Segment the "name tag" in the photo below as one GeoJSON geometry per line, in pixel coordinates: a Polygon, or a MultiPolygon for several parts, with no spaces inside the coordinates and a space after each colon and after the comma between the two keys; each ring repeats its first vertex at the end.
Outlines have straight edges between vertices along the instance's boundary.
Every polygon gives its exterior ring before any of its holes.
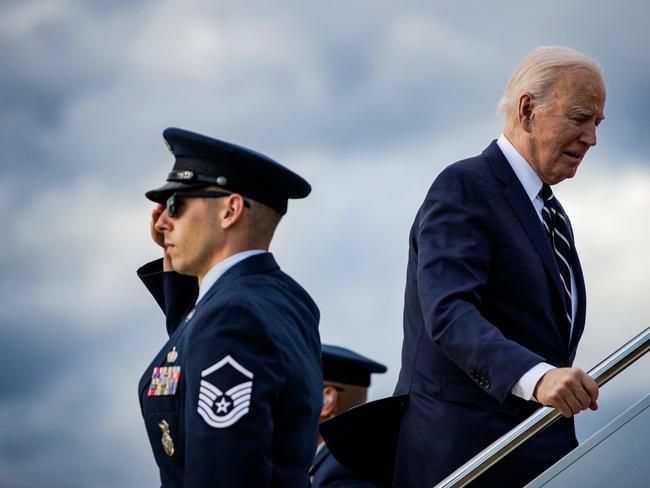
{"type": "Polygon", "coordinates": [[[168,396],[175,395],[181,375],[181,366],[168,366],[166,367],[157,367],[153,369],[152,377],[148,394],[148,396],[168,396]]]}

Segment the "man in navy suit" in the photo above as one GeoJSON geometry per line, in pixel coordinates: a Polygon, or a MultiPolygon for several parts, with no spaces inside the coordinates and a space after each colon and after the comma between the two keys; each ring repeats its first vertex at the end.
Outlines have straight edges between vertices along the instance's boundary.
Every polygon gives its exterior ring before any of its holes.
{"type": "Polygon", "coordinates": [[[411,232],[405,299],[402,366],[395,394],[408,394],[408,402],[401,419],[393,484],[397,487],[431,487],[506,432],[516,426],[542,404],[558,408],[565,417],[537,435],[477,479],[471,486],[522,486],[577,445],[572,416],[587,408],[597,409],[598,386],[582,370],[571,367],[585,322],[585,289],[569,219],[549,187],[574,176],[588,149],[596,144],[596,128],[603,118],[605,91],[601,68],[595,61],[571,49],[554,47],[534,50],[514,72],[499,106],[507,118],[503,134],[479,155],[450,165],[436,178],[416,216],[411,232]]]}
{"type": "Polygon", "coordinates": [[[176,160],[165,185],[145,195],[159,204],[152,213],[152,237],[163,249],[163,259],[145,265],[137,272],[167,316],[168,340],[146,370],[139,384],[141,409],[163,487],[227,486],[232,487],[307,487],[308,471],[315,451],[319,413],[322,403],[322,384],[317,306],[302,287],[281,270],[267,249],[280,218],[286,213],[288,199],[307,197],[311,188],[303,178],[265,156],[245,148],[179,129],[166,129],[163,135],[176,160]]]}
{"type": "MultiPolygon", "coordinates": [[[[364,404],[367,400],[367,395],[371,380],[371,374],[387,372],[386,366],[351,350],[338,346],[322,344],[323,402],[320,417],[321,422],[328,420],[354,407],[364,404]]],[[[317,452],[310,470],[310,476],[313,488],[375,488],[381,485],[346,468],[335,459],[324,442],[319,438],[317,452]]]]}

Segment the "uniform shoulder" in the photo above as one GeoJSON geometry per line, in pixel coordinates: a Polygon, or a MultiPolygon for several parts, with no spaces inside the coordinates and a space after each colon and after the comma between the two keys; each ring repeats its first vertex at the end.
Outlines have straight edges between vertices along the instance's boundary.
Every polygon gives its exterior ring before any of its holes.
{"type": "Polygon", "coordinates": [[[275,303],[281,303],[286,304],[291,303],[296,304],[300,303],[312,310],[315,315],[319,313],[316,303],[307,291],[294,279],[279,268],[270,272],[254,273],[240,276],[229,290],[229,300],[234,300],[244,304],[248,304],[252,306],[267,305],[275,303]]]}

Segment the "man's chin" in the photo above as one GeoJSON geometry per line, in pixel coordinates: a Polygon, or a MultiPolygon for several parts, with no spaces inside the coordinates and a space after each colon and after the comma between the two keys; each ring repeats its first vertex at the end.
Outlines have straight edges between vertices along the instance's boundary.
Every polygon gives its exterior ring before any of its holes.
{"type": "Polygon", "coordinates": [[[562,173],[557,173],[549,175],[549,177],[543,182],[552,186],[562,182],[564,180],[573,178],[577,174],[578,165],[569,167],[566,167],[562,173]]]}
{"type": "Polygon", "coordinates": [[[180,274],[187,275],[188,274],[188,270],[187,268],[182,261],[177,258],[178,259],[174,259],[172,256],[171,260],[172,266],[175,272],[176,272],[180,274]]]}
{"type": "Polygon", "coordinates": [[[569,179],[574,177],[576,174],[578,169],[578,165],[574,165],[576,166],[569,167],[567,170],[566,174],[565,179],[569,179]]]}
{"type": "Polygon", "coordinates": [[[184,263],[179,263],[178,268],[175,263],[172,262],[173,266],[175,272],[182,275],[197,277],[199,276],[199,272],[195,269],[188,266],[182,264],[184,263]]]}

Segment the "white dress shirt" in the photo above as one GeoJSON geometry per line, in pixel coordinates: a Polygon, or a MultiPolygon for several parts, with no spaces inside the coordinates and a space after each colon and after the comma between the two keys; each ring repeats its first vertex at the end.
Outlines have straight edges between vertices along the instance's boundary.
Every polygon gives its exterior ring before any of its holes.
{"type": "MultiPolygon", "coordinates": [[[[536,211],[541,222],[543,222],[542,215],[543,201],[539,193],[543,185],[542,181],[531,166],[519,153],[506,137],[502,133],[497,140],[497,144],[506,158],[531,201],[536,211]]],[[[534,366],[520,378],[511,390],[512,394],[526,400],[534,399],[533,394],[535,387],[542,376],[554,366],[544,362],[540,362],[534,366]]],[[[573,323],[577,309],[577,297],[576,286],[573,273],[571,270],[571,280],[572,306],[570,338],[573,331],[573,323]]]]}
{"type": "Polygon", "coordinates": [[[199,291],[196,303],[198,303],[205,294],[217,281],[226,271],[239,262],[251,256],[264,253],[269,251],[254,249],[237,253],[220,262],[208,271],[208,272],[204,277],[199,287],[199,291]]]}

